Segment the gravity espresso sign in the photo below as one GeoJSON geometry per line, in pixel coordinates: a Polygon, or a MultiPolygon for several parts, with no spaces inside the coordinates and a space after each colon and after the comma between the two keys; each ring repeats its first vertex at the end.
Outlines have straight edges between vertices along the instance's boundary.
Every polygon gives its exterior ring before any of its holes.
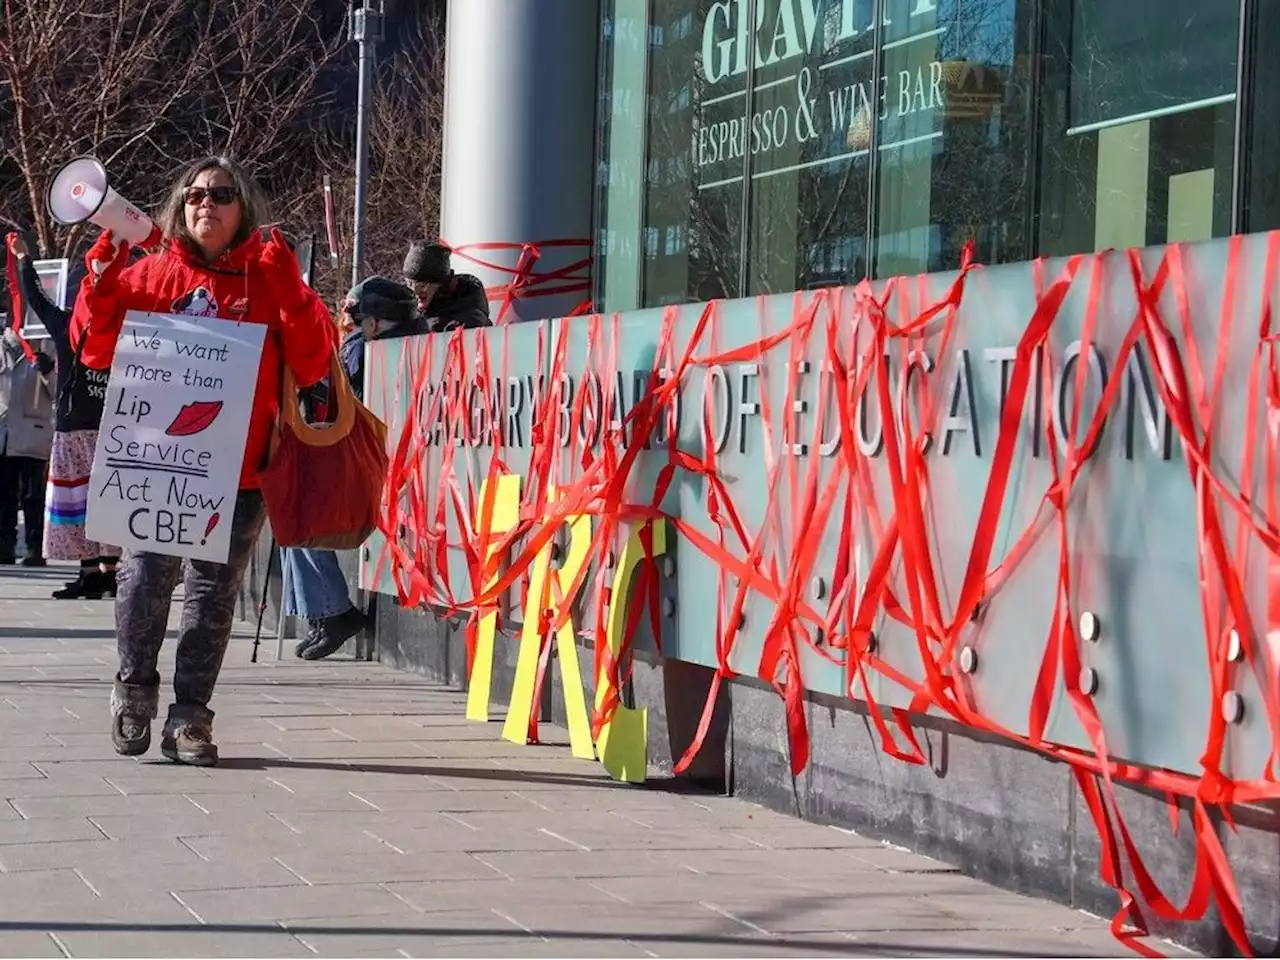
{"type": "Polygon", "coordinates": [[[888,150],[937,137],[934,117],[946,104],[943,64],[933,57],[938,37],[946,31],[939,26],[936,0],[911,0],[888,3],[881,22],[881,41],[899,51],[891,61],[902,69],[883,69],[879,78],[872,78],[872,43],[875,31],[869,4],[848,0],[828,4],[818,0],[760,0],[753,26],[746,0],[722,0],[711,5],[704,23],[695,79],[699,94],[692,149],[701,190],[740,182],[744,155],[753,156],[753,178],[781,174],[867,155],[873,122],[881,124],[881,147],[888,150]],[[753,67],[751,98],[745,85],[753,67]]]}

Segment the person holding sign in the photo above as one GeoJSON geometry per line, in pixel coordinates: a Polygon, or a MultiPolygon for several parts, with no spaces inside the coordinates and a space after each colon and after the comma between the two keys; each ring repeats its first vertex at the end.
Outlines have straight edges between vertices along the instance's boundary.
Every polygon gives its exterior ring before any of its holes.
{"type": "MultiPolygon", "coordinates": [[[[265,460],[280,401],[283,366],[287,363],[300,387],[311,386],[327,375],[336,344],[335,329],[327,308],[304,283],[293,254],[278,230],[264,243],[259,230],[268,217],[260,187],[240,168],[226,158],[211,158],[192,165],[176,182],[158,221],[165,237],[159,251],[128,267],[129,247],[105,233],[87,253],[88,270],[72,313],[71,335],[86,367],[109,370],[128,311],[215,318],[266,327],[244,450],[230,454],[239,458],[239,491],[229,517],[215,513],[208,524],[229,523],[230,545],[225,563],[127,548],[119,568],[115,623],[120,664],[111,695],[112,737],[116,752],[132,757],[147,752],[151,741],[151,721],[157,716],[160,679],[157,666],[172,597],[186,563],[185,592],[173,684],[175,696],[162,732],[161,753],[174,762],[210,766],[218,761],[209,706],[230,635],[240,584],[266,513],[256,477],[265,460]]],[[[200,404],[192,403],[189,419],[212,419],[200,404]]],[[[207,423],[183,423],[174,435],[195,433],[207,423]]]]}

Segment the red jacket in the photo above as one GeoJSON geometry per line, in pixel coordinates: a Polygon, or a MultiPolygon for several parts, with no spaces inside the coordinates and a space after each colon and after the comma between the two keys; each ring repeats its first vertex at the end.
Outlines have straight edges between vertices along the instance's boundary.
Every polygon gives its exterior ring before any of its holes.
{"type": "Polygon", "coordinates": [[[191,314],[263,324],[268,326],[257,381],[240,480],[240,489],[257,489],[257,471],[265,465],[269,442],[279,408],[283,362],[290,366],[300,387],[311,386],[328,375],[337,340],[336,328],[324,303],[308,288],[304,307],[284,314],[258,263],[264,245],[257,230],[210,267],[181,244],[173,244],[123,270],[110,294],[97,291],[88,276],[82,283],[72,314],[70,340],[76,346],[84,338],[81,360],[91,369],[110,369],[126,311],[134,310],[173,314],[191,314]]]}

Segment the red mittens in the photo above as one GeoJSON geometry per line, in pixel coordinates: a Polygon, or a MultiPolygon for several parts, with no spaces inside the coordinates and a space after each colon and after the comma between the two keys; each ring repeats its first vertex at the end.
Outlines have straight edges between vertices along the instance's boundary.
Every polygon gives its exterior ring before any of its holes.
{"type": "Polygon", "coordinates": [[[304,306],[307,300],[307,288],[303,281],[298,261],[279,230],[272,228],[270,241],[266,245],[259,260],[259,266],[267,283],[271,288],[283,311],[290,311],[304,306]]]}
{"type": "Polygon", "coordinates": [[[102,234],[86,254],[86,262],[95,292],[110,296],[116,285],[120,274],[128,263],[130,247],[127,241],[117,239],[108,231],[102,234]]]}

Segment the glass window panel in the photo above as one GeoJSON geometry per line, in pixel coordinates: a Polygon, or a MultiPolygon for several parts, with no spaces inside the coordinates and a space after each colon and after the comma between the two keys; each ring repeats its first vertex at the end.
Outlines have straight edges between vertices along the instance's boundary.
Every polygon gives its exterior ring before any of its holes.
{"type": "Polygon", "coordinates": [[[1047,23],[1042,109],[1043,139],[1040,180],[1040,253],[1059,255],[1102,249],[1210,239],[1230,233],[1234,167],[1235,89],[1239,0],[1129,0],[1119,5],[1100,0],[1045,0],[1047,23]]]}
{"type": "Polygon", "coordinates": [[[737,0],[652,0],[649,18],[662,37],[661,44],[650,42],[648,98],[650,115],[647,151],[652,162],[644,213],[646,225],[658,231],[646,247],[643,268],[643,304],[649,306],[733,297],[740,295],[740,266],[743,147],[742,113],[747,74],[746,49],[738,37],[745,18],[745,5],[737,0]],[[684,242],[662,242],[677,227],[683,231],[684,242]]]}
{"type": "Polygon", "coordinates": [[[598,222],[601,226],[595,257],[597,309],[608,312],[636,309],[639,305],[643,194],[645,115],[645,75],[647,0],[604,0],[601,22],[601,91],[597,117],[598,154],[597,173],[598,222]]]}
{"type": "Polygon", "coordinates": [[[748,294],[766,294],[850,283],[865,276],[870,127],[878,95],[872,80],[873,0],[757,0],[755,43],[756,66],[748,136],[750,160],[748,294]]]}
{"type": "Polygon", "coordinates": [[[876,275],[889,276],[951,269],[958,265],[964,245],[972,238],[980,261],[988,263],[1015,261],[1030,257],[1028,234],[1028,181],[1033,22],[1033,0],[886,0],[878,136],[878,206],[876,245],[876,275]]]}
{"type": "Polygon", "coordinates": [[[1239,0],[1072,0],[1071,7],[1069,56],[1072,68],[1067,127],[1074,131],[1155,112],[1185,109],[1189,104],[1235,99],[1239,0]]]}
{"type": "Polygon", "coordinates": [[[1244,229],[1255,232],[1280,228],[1280,124],[1277,120],[1280,115],[1280,4],[1272,1],[1256,3],[1256,18],[1253,31],[1252,74],[1248,81],[1251,91],[1249,115],[1246,128],[1249,132],[1248,144],[1248,180],[1244,192],[1244,229]]]}

